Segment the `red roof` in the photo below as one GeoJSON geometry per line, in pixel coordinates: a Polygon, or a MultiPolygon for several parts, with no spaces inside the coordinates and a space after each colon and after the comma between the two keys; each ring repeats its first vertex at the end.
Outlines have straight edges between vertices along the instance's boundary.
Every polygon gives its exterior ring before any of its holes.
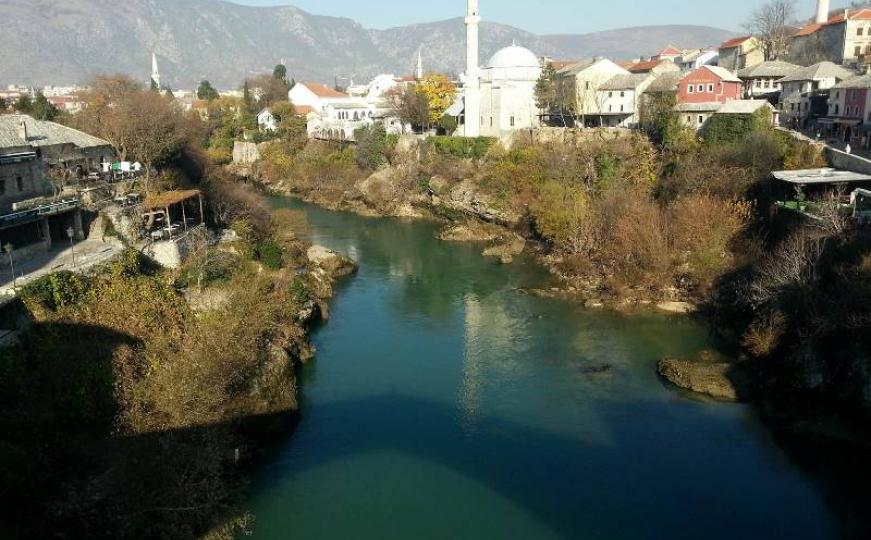
{"type": "Polygon", "coordinates": [[[553,68],[553,69],[558,71],[567,67],[577,62],[576,61],[568,60],[556,60],[549,63],[553,68]]]}
{"type": "Polygon", "coordinates": [[[635,63],[626,68],[624,68],[633,73],[646,73],[651,71],[660,65],[668,63],[671,64],[670,60],[661,59],[653,60],[635,63]]]}
{"type": "Polygon", "coordinates": [[[682,51],[672,46],[669,46],[666,48],[657,55],[661,57],[666,56],[679,56],[683,54],[682,51]]]}
{"type": "Polygon", "coordinates": [[[305,105],[294,106],[294,108],[296,115],[301,116],[306,116],[310,113],[316,111],[313,107],[305,105]]]}
{"type": "MultiPolygon", "coordinates": [[[[811,35],[815,33],[825,26],[840,24],[845,22],[845,13],[841,12],[832,16],[824,23],[810,23],[799,30],[793,37],[801,37],[811,35]]],[[[871,9],[865,8],[848,12],[846,17],[850,20],[871,20],[871,9]]]]}
{"type": "Polygon", "coordinates": [[[401,76],[403,77],[396,78],[395,81],[398,82],[414,82],[417,80],[416,77],[412,76],[401,76]]]}
{"type": "Polygon", "coordinates": [[[345,94],[337,91],[323,84],[311,82],[304,82],[302,84],[318,97],[323,98],[340,98],[349,97],[345,94]]]}
{"type": "Polygon", "coordinates": [[[616,62],[618,66],[628,70],[634,66],[635,66],[637,62],[633,61],[618,61],[620,62],[616,62]]]}
{"type": "Polygon", "coordinates": [[[754,36],[741,36],[743,37],[734,38],[723,43],[720,47],[720,49],[725,49],[737,47],[741,45],[752,38],[754,36]]]}

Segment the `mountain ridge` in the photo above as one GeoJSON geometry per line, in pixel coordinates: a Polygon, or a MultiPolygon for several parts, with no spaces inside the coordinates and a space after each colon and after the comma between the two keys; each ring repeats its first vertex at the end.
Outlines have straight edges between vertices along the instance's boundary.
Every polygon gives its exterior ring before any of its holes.
{"type": "MultiPolygon", "coordinates": [[[[379,73],[411,74],[419,49],[423,53],[425,69],[456,74],[464,68],[465,29],[461,17],[378,30],[368,29],[350,18],[311,14],[294,6],[245,6],[221,0],[190,0],[183,3],[172,0],[64,0],[3,0],[0,4],[0,35],[8,36],[0,60],[0,84],[18,83],[32,85],[84,83],[95,74],[121,72],[147,82],[149,76],[151,52],[157,53],[163,80],[174,88],[191,88],[204,78],[223,88],[237,87],[244,77],[268,71],[283,59],[291,76],[297,79],[332,83],[336,76],[353,77],[359,82],[379,73]]],[[[669,44],[685,47],[715,46],[736,33],[718,28],[688,25],[648,26],[580,34],[540,35],[501,23],[483,22],[481,29],[481,57],[483,63],[499,49],[516,41],[539,55],[565,59],[604,56],[617,60],[652,54],[669,44]]]]}

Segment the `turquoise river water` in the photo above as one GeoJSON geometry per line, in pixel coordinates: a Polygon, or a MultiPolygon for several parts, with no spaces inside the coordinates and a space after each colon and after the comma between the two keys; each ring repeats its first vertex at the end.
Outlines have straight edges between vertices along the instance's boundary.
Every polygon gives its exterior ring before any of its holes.
{"type": "Polygon", "coordinates": [[[307,210],[312,241],[347,254],[359,262],[360,272],[342,283],[332,304],[331,319],[312,336],[319,355],[301,374],[302,419],[273,460],[259,469],[248,505],[256,516],[254,539],[497,539],[684,539],[816,539],[840,537],[844,532],[826,490],[781,447],[749,406],[706,402],[680,392],[658,378],[654,366],[664,356],[688,356],[715,345],[703,325],[683,317],[617,314],[587,310],[575,304],[521,294],[516,289],[546,283],[547,273],[530,259],[506,266],[480,256],[481,246],[438,242],[436,225],[331,212],[286,199],[275,204],[307,210]]]}

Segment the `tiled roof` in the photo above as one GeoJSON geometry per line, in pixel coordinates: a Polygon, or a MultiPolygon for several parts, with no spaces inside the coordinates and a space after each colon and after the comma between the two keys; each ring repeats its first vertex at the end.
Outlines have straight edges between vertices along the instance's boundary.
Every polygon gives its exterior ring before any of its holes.
{"type": "Polygon", "coordinates": [[[784,77],[793,73],[801,67],[787,62],[777,61],[767,61],[743,69],[738,71],[739,78],[746,79],[761,77],[784,77]]]}
{"type": "Polygon", "coordinates": [[[765,100],[733,100],[722,104],[715,114],[752,114],[767,106],[771,107],[770,103],[765,100]]]}
{"type": "Polygon", "coordinates": [[[577,62],[576,61],[570,60],[555,60],[548,63],[554,70],[558,71],[567,67],[577,62]]]}
{"type": "Polygon", "coordinates": [[[717,66],[703,66],[699,69],[706,69],[714,73],[718,77],[724,81],[729,82],[741,82],[740,78],[739,78],[733,73],[727,69],[717,66]]]}
{"type": "Polygon", "coordinates": [[[737,47],[741,45],[752,38],[754,36],[743,36],[735,38],[729,40],[720,45],[719,49],[725,49],[737,47]]]}
{"type": "Polygon", "coordinates": [[[349,96],[347,94],[337,91],[323,84],[311,82],[303,82],[302,84],[318,97],[323,98],[344,98],[349,96]]]}
{"type": "Polygon", "coordinates": [[[593,65],[598,61],[594,59],[588,59],[572,63],[562,69],[558,70],[559,73],[563,75],[576,75],[581,72],[593,65]]]}
{"type": "Polygon", "coordinates": [[[648,72],[652,70],[662,64],[666,64],[673,63],[668,60],[650,60],[652,61],[639,62],[634,64],[626,69],[633,73],[641,73],[648,72]]]}
{"type": "Polygon", "coordinates": [[[16,134],[21,121],[25,122],[28,133],[28,140],[23,144],[37,147],[64,144],[72,144],[80,148],[85,148],[105,146],[110,146],[109,142],[57,123],[37,120],[29,116],[13,114],[14,115],[0,115],[0,148],[22,146],[23,141],[16,134]]]}
{"type": "Polygon", "coordinates": [[[854,89],[871,88],[871,75],[865,75],[861,76],[857,76],[850,79],[845,80],[835,85],[834,88],[847,89],[854,89]]]}
{"type": "Polygon", "coordinates": [[[719,102],[706,102],[704,103],[682,103],[675,106],[674,110],[678,112],[713,112],[718,110],[723,104],[719,102]]]}
{"type": "Polygon", "coordinates": [[[779,82],[808,81],[818,80],[830,78],[834,78],[838,80],[845,80],[855,77],[856,73],[842,67],[831,62],[826,61],[807,67],[798,69],[791,74],[779,80],[779,82]]]}
{"type": "Polygon", "coordinates": [[[843,10],[837,14],[832,16],[824,23],[810,23],[799,30],[793,37],[802,37],[812,35],[824,27],[844,23],[846,19],[853,20],[871,20],[871,9],[865,8],[861,9],[848,11],[846,18],[843,10]]]}
{"type": "Polygon", "coordinates": [[[617,75],[607,81],[598,88],[601,90],[619,90],[636,89],[646,81],[652,77],[652,75],[643,73],[641,74],[617,75]]]}
{"type": "Polygon", "coordinates": [[[647,92],[653,93],[664,92],[677,92],[680,80],[681,80],[682,74],[678,73],[665,73],[655,78],[655,79],[648,88],[647,92]]]}
{"type": "Polygon", "coordinates": [[[657,55],[661,57],[664,56],[678,56],[682,54],[682,51],[672,46],[668,46],[662,51],[657,55]]]}
{"type": "Polygon", "coordinates": [[[298,105],[294,107],[295,113],[299,116],[306,116],[310,113],[315,112],[315,110],[312,106],[304,105],[298,105]]]}

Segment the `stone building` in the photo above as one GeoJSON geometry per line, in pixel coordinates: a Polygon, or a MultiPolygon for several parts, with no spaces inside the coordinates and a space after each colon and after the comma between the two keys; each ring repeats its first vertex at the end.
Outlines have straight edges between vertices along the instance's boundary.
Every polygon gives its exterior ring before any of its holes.
{"type": "Polygon", "coordinates": [[[542,71],[538,57],[526,48],[512,45],[497,52],[480,72],[480,101],[481,120],[480,132],[481,136],[501,137],[513,131],[538,127],[539,123],[539,113],[535,97],[535,87],[542,71]]]}
{"type": "Polygon", "coordinates": [[[744,94],[746,98],[751,99],[759,97],[767,97],[773,94],[778,94],[781,90],[781,85],[779,80],[790,75],[799,69],[800,66],[786,62],[780,61],[767,61],[738,71],[738,77],[743,81],[744,87],[744,94]]]}
{"type": "Polygon", "coordinates": [[[808,67],[802,68],[783,78],[778,81],[782,88],[779,108],[781,123],[786,126],[801,129],[808,127],[808,122],[819,116],[827,116],[827,103],[830,89],[839,83],[857,76],[854,72],[832,62],[826,61],[808,67]]]}
{"type": "Polygon", "coordinates": [[[598,91],[600,95],[602,124],[605,127],[612,127],[635,128],[639,126],[640,120],[641,101],[644,93],[656,79],[655,75],[647,73],[634,73],[627,75],[619,75],[614,77],[601,86],[598,91]]]}
{"type": "Polygon", "coordinates": [[[99,171],[102,163],[112,161],[115,155],[110,143],[73,129],[51,122],[39,121],[25,115],[2,115],[0,119],[0,246],[12,245],[18,257],[23,258],[35,251],[44,251],[52,247],[52,239],[68,239],[67,230],[72,229],[75,237],[82,238],[82,220],[78,200],[73,197],[65,199],[54,197],[56,191],[48,179],[51,170],[64,171],[74,176],[83,176],[92,171],[99,171]]]}
{"type": "Polygon", "coordinates": [[[819,0],[816,18],[798,31],[792,38],[790,44],[790,57],[796,61],[804,64],[827,61],[845,65],[865,65],[871,56],[871,9],[843,9],[832,13],[828,11],[829,0],[819,0]]]}
{"type": "Polygon", "coordinates": [[[761,44],[758,39],[752,36],[744,36],[729,40],[720,45],[718,55],[718,65],[728,70],[735,71],[758,64],[766,60],[761,44]]]}

